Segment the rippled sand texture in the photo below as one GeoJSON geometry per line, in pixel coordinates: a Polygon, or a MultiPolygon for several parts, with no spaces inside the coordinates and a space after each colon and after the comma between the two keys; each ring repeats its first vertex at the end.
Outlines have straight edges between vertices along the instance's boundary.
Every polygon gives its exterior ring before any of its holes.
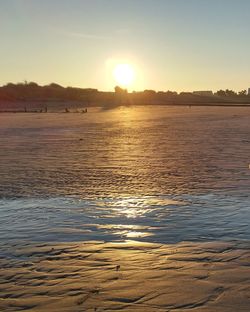
{"type": "Polygon", "coordinates": [[[227,312],[243,311],[248,312],[250,305],[250,271],[249,267],[250,261],[249,246],[237,243],[204,243],[200,244],[182,243],[175,245],[159,245],[129,241],[124,243],[81,243],[53,245],[28,245],[12,247],[4,248],[5,258],[0,259],[1,266],[0,275],[0,311],[69,311],[149,311],[203,311],[209,312],[220,311],[227,312]]]}
{"type": "Polygon", "coordinates": [[[250,137],[250,108],[148,107],[122,107],[111,110],[93,109],[86,114],[0,114],[0,311],[64,312],[85,311],[204,312],[250,312],[250,246],[249,241],[250,137]],[[138,239],[144,242],[125,241],[128,239],[138,239]]]}
{"type": "Polygon", "coordinates": [[[109,110],[94,109],[85,114],[0,114],[0,173],[0,196],[18,196],[33,195],[45,196],[78,195],[83,197],[90,196],[107,196],[177,194],[201,192],[236,192],[240,189],[241,193],[250,189],[250,137],[250,108],[179,107],[125,107],[109,110]]]}

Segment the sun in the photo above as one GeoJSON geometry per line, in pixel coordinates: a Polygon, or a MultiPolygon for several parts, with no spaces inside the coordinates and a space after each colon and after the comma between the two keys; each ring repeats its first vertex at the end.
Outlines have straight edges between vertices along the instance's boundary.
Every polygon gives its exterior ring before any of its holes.
{"type": "Polygon", "coordinates": [[[116,82],[119,86],[125,87],[129,87],[133,82],[135,78],[135,72],[133,68],[130,64],[123,63],[116,65],[113,70],[113,76],[116,82]]]}

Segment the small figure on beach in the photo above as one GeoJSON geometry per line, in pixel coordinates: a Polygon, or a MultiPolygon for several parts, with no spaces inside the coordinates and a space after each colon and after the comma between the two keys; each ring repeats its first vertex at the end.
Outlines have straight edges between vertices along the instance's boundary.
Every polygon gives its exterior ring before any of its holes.
{"type": "Polygon", "coordinates": [[[116,271],[119,271],[120,269],[120,265],[117,265],[116,267],[116,271]]]}

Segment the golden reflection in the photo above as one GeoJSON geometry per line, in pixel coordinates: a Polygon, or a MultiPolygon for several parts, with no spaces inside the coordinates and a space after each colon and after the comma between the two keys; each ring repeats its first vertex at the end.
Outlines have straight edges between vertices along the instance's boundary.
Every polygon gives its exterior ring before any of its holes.
{"type": "Polygon", "coordinates": [[[114,202],[114,207],[112,207],[113,213],[117,215],[124,215],[128,218],[134,218],[143,217],[143,216],[152,212],[159,209],[159,207],[164,207],[164,211],[166,212],[166,206],[171,205],[179,205],[184,203],[174,200],[165,198],[149,197],[139,197],[137,198],[127,198],[119,199],[114,202]]]}
{"type": "Polygon", "coordinates": [[[114,231],[113,233],[116,235],[122,236],[128,238],[139,238],[151,236],[154,234],[150,232],[147,231],[159,229],[159,227],[144,226],[138,225],[134,225],[114,224],[109,224],[107,225],[99,225],[98,228],[101,229],[105,229],[114,231]]]}
{"type": "Polygon", "coordinates": [[[128,218],[134,218],[141,217],[151,211],[151,210],[142,199],[128,198],[117,200],[115,206],[112,211],[116,214],[124,215],[128,218]]]}
{"type": "Polygon", "coordinates": [[[155,234],[149,232],[145,232],[129,231],[119,231],[121,232],[117,232],[114,234],[128,238],[142,238],[152,236],[155,234]]]}
{"type": "MultiPolygon", "coordinates": [[[[179,205],[184,203],[174,200],[165,198],[149,197],[138,197],[134,198],[129,197],[125,198],[113,199],[109,201],[104,205],[110,210],[110,214],[106,217],[113,218],[126,218],[129,222],[129,219],[139,219],[142,223],[144,217],[148,214],[155,212],[159,213],[163,206],[164,208],[164,214],[166,214],[168,210],[167,205],[179,205]]],[[[152,231],[159,229],[159,227],[155,227],[143,225],[129,224],[108,224],[104,225],[99,225],[98,228],[103,229],[110,231],[114,234],[120,236],[128,238],[141,238],[154,235],[152,231]]],[[[170,214],[171,209],[169,209],[170,214]]]]}
{"type": "Polygon", "coordinates": [[[124,106],[120,108],[118,112],[119,116],[117,116],[119,119],[120,124],[121,122],[121,126],[130,128],[133,127],[138,127],[138,123],[134,122],[137,117],[138,117],[138,113],[135,108],[127,106],[124,106]]]}

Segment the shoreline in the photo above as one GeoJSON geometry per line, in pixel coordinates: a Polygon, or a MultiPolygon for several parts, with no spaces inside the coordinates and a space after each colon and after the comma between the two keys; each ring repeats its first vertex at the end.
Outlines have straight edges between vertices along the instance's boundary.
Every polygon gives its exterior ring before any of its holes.
{"type": "Polygon", "coordinates": [[[19,102],[13,102],[9,109],[3,108],[0,107],[0,114],[13,113],[32,114],[57,113],[75,113],[82,114],[87,113],[80,110],[87,109],[97,108],[109,110],[121,107],[139,107],[143,106],[162,107],[190,107],[188,108],[197,107],[216,107],[220,107],[245,108],[250,107],[250,103],[244,102],[236,102],[232,103],[224,102],[215,102],[197,103],[193,102],[177,103],[170,103],[166,104],[158,103],[153,104],[151,103],[143,103],[141,104],[137,103],[113,105],[105,104],[101,105],[99,104],[86,105],[78,103],[66,102],[56,102],[56,106],[54,101],[41,105],[41,103],[31,102],[22,103],[22,105],[27,105],[27,107],[20,109],[16,106],[20,104],[19,102]],[[44,110],[46,106],[47,111],[44,110]]]}
{"type": "MultiPolygon", "coordinates": [[[[198,103],[188,102],[186,103],[171,103],[167,104],[157,103],[154,104],[150,103],[121,104],[117,105],[103,105],[97,104],[81,106],[73,106],[68,108],[71,109],[81,109],[82,107],[87,108],[106,108],[108,109],[122,107],[146,106],[159,107],[157,106],[167,107],[171,106],[178,107],[188,106],[201,107],[250,107],[250,102],[248,103],[237,102],[233,103],[218,102],[198,103]]],[[[55,111],[47,111],[49,112],[41,111],[36,111],[36,109],[40,109],[40,107],[38,108],[34,108],[34,111],[29,111],[13,109],[14,110],[6,110],[0,109],[0,113],[13,113],[11,112],[18,113],[42,113],[57,112],[55,111]]],[[[33,104],[36,102],[28,102],[26,104],[33,104]]],[[[66,105],[67,103],[62,101],[61,106],[62,104],[66,105]]],[[[52,103],[48,102],[47,104],[48,106],[52,103]]]]}

